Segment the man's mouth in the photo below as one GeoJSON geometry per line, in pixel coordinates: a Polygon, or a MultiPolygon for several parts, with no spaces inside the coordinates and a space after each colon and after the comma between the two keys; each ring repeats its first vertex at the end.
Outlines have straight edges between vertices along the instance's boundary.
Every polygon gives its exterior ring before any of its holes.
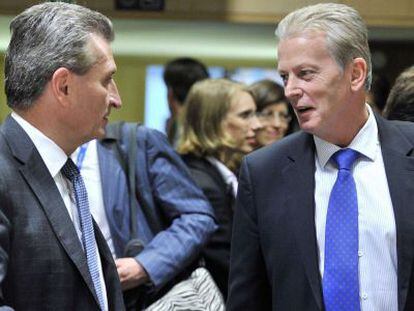
{"type": "Polygon", "coordinates": [[[299,107],[297,108],[296,109],[298,113],[303,113],[308,111],[314,108],[310,107],[299,107]]]}

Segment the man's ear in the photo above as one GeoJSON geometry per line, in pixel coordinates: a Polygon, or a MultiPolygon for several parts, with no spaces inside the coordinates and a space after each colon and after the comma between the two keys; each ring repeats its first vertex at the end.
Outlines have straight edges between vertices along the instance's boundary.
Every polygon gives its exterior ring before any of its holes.
{"type": "Polygon", "coordinates": [[[357,91],[365,87],[365,82],[367,75],[367,65],[366,61],[362,58],[358,57],[359,58],[354,58],[352,61],[351,84],[351,88],[353,91],[357,91]]]}
{"type": "Polygon", "coordinates": [[[175,101],[175,96],[173,91],[171,87],[168,87],[167,92],[167,100],[170,104],[171,103],[175,101]]]}
{"type": "Polygon", "coordinates": [[[70,101],[69,100],[69,86],[71,78],[71,71],[66,68],[62,67],[58,69],[57,69],[52,76],[51,81],[51,87],[53,94],[58,101],[63,105],[68,105],[70,101]]]}
{"type": "Polygon", "coordinates": [[[175,95],[172,89],[172,88],[169,87],[167,92],[167,96],[168,104],[170,111],[174,116],[178,114],[179,112],[180,104],[175,95]]]}

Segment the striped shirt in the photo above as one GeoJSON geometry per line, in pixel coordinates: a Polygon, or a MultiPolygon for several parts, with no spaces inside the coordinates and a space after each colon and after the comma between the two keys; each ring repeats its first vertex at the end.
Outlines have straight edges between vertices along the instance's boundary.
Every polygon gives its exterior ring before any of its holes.
{"type": "MultiPolygon", "coordinates": [[[[398,310],[397,258],[396,239],[396,231],[395,220],[384,165],[378,133],[377,123],[370,107],[366,107],[369,111],[369,117],[366,123],[356,136],[348,147],[353,149],[362,154],[355,162],[352,173],[356,183],[358,207],[359,243],[359,274],[361,311],[398,310]]],[[[330,161],[330,157],[341,148],[314,136],[316,148],[315,163],[316,167],[315,176],[315,219],[319,259],[319,268],[322,277],[324,270],[325,226],[330,193],[335,182],[338,170],[330,161]]]]}

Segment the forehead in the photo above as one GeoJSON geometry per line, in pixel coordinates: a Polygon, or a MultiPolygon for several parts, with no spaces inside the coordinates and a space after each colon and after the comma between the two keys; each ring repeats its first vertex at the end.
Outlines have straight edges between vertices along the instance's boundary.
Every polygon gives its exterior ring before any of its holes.
{"type": "Polygon", "coordinates": [[[263,108],[263,110],[282,111],[284,111],[288,109],[288,105],[287,103],[283,101],[278,101],[280,102],[277,102],[270,104],[263,108]]]}
{"type": "Polygon", "coordinates": [[[231,102],[230,109],[232,111],[239,111],[251,109],[255,109],[255,104],[253,98],[248,92],[244,91],[238,91],[233,98],[231,102]]]}
{"type": "Polygon", "coordinates": [[[324,61],[329,61],[333,59],[327,47],[326,35],[322,32],[307,32],[289,36],[281,40],[278,45],[278,70],[281,71],[288,70],[292,67],[298,66],[302,64],[319,65],[324,61]]]}
{"type": "Polygon", "coordinates": [[[116,67],[111,47],[109,42],[100,36],[95,34],[91,34],[88,43],[88,49],[92,57],[96,60],[94,66],[104,67],[106,71],[111,71],[116,72],[116,67]]]}

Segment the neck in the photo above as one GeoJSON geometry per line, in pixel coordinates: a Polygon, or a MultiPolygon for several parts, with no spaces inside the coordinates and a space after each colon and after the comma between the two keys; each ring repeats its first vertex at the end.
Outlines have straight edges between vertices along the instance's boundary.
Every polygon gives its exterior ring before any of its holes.
{"type": "Polygon", "coordinates": [[[76,143],[68,136],[66,131],[59,126],[58,121],[54,118],[49,117],[54,113],[50,111],[47,115],[43,115],[40,113],[38,113],[40,109],[38,109],[35,104],[33,107],[27,110],[16,110],[15,112],[21,117],[41,132],[55,143],[64,151],[66,155],[70,156],[76,149],[81,143],[76,143]]]}
{"type": "Polygon", "coordinates": [[[333,120],[335,121],[330,128],[332,129],[321,138],[340,147],[347,147],[352,141],[368,120],[369,115],[368,110],[364,101],[363,104],[359,104],[358,109],[352,109],[352,107],[348,107],[341,116],[341,120],[333,120]]]}

